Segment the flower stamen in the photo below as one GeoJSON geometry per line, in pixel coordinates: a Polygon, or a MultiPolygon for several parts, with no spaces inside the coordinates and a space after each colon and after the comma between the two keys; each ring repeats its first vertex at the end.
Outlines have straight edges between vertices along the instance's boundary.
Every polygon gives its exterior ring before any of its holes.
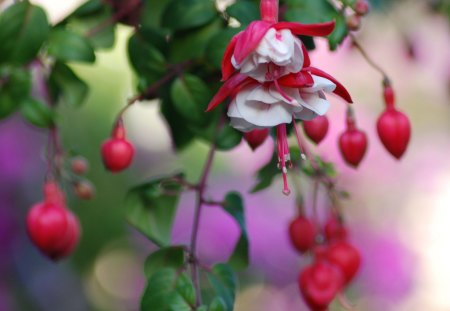
{"type": "Polygon", "coordinates": [[[281,124],[276,127],[277,135],[277,145],[279,164],[278,162],[278,167],[281,168],[283,180],[283,194],[289,195],[291,191],[290,191],[287,179],[287,172],[286,161],[290,161],[290,157],[287,139],[286,124],[281,124]]]}

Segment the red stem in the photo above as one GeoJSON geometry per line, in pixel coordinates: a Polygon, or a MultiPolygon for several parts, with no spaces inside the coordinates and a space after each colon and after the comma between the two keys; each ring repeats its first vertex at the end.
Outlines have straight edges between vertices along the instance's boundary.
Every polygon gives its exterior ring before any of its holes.
{"type": "Polygon", "coordinates": [[[278,22],[279,8],[279,0],[261,0],[260,6],[261,18],[263,20],[269,22],[274,23],[278,22]]]}

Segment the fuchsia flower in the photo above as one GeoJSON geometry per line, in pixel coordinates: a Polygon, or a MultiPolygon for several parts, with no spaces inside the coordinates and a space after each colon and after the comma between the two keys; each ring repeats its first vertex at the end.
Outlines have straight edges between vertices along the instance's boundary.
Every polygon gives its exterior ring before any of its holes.
{"type": "Polygon", "coordinates": [[[286,125],[292,122],[295,128],[295,119],[310,120],[327,112],[330,105],[324,94],[333,92],[348,102],[352,102],[350,94],[338,81],[328,74],[311,66],[311,62],[305,46],[297,36],[301,35],[312,36],[327,36],[333,31],[335,23],[331,22],[307,25],[293,22],[278,22],[278,0],[261,0],[261,14],[262,20],[254,21],[243,31],[234,36],[226,49],[222,63],[222,79],[225,83],[210,102],[207,111],[214,108],[227,98],[232,98],[227,113],[234,128],[244,132],[265,128],[276,127],[279,164],[283,174],[284,186],[283,193],[289,194],[286,163],[290,160],[289,149],[287,141],[286,125]]]}

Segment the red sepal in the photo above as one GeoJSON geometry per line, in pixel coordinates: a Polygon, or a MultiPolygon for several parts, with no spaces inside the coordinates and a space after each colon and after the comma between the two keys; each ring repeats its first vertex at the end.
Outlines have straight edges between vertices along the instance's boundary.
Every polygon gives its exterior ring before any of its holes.
{"type": "Polygon", "coordinates": [[[228,97],[234,93],[238,88],[250,82],[255,81],[247,76],[242,74],[236,74],[226,81],[211,100],[205,112],[207,112],[213,109],[217,106],[228,97]]]}
{"type": "Polygon", "coordinates": [[[333,32],[335,25],[335,21],[331,21],[329,22],[313,24],[305,24],[293,22],[279,22],[273,26],[276,30],[289,29],[292,33],[296,35],[315,36],[327,36],[333,32]]]}
{"type": "Polygon", "coordinates": [[[311,74],[319,76],[327,79],[331,81],[335,84],[336,84],[336,89],[332,92],[339,96],[345,100],[349,103],[353,103],[351,96],[344,86],[332,76],[325,72],[317,68],[313,67],[308,67],[303,69],[311,72],[311,74]]]}
{"type": "Polygon", "coordinates": [[[314,85],[314,81],[312,76],[311,74],[303,70],[297,73],[292,73],[284,76],[278,79],[278,83],[283,86],[287,87],[296,88],[306,87],[310,87],[314,85]]]}

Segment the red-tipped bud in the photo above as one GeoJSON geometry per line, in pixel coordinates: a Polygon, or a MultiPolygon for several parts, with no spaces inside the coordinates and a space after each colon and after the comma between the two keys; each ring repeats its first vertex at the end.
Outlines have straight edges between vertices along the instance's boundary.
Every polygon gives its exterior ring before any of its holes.
{"type": "Polygon", "coordinates": [[[84,200],[91,200],[95,195],[95,189],[94,185],[90,182],[86,180],[81,181],[77,182],[74,185],[74,191],[77,197],[84,200]]]}
{"type": "Polygon", "coordinates": [[[399,111],[394,108],[387,108],[380,116],[377,122],[377,131],[380,138],[384,146],[395,158],[400,159],[406,151],[410,139],[411,133],[411,127],[410,122],[407,116],[403,113],[399,111]]]}
{"type": "Polygon", "coordinates": [[[339,145],[340,151],[346,163],[353,167],[357,167],[362,160],[366,152],[367,148],[368,142],[366,134],[362,131],[356,128],[354,117],[352,110],[349,108],[347,115],[347,128],[340,136],[339,141],[339,145]]]}
{"type": "Polygon", "coordinates": [[[289,229],[289,233],[292,244],[300,253],[305,253],[313,247],[315,243],[316,230],[312,222],[307,218],[303,216],[299,216],[293,220],[290,224],[289,229]]]}
{"type": "Polygon", "coordinates": [[[303,121],[303,127],[307,137],[317,144],[319,144],[325,137],[328,131],[329,126],[329,122],[327,117],[325,115],[323,116],[319,116],[309,121],[303,121]]]}
{"type": "Polygon", "coordinates": [[[347,28],[351,31],[356,31],[360,29],[361,25],[361,17],[358,15],[354,14],[347,17],[346,22],[347,28]]]}
{"type": "Polygon", "coordinates": [[[393,88],[389,84],[384,86],[383,95],[385,103],[387,108],[393,108],[395,105],[395,94],[393,88]]]}
{"type": "Polygon", "coordinates": [[[370,10],[370,6],[367,0],[358,0],[355,2],[354,9],[355,13],[361,16],[362,16],[366,15],[369,11],[370,10]]]}
{"type": "Polygon", "coordinates": [[[347,242],[343,241],[339,241],[329,246],[326,257],[329,262],[336,266],[342,271],[344,278],[345,286],[354,278],[360,267],[361,263],[361,256],[358,250],[353,246],[347,242]]]}
{"type": "Polygon", "coordinates": [[[123,170],[127,168],[131,163],[133,159],[134,153],[134,148],[132,144],[126,139],[125,134],[125,130],[121,123],[118,123],[113,131],[112,137],[103,143],[101,149],[102,159],[106,169],[112,172],[118,172],[123,170]]]}
{"type": "Polygon", "coordinates": [[[252,149],[253,150],[257,149],[259,146],[263,144],[269,135],[269,129],[265,128],[266,129],[256,129],[249,132],[244,133],[244,138],[252,149]]]}
{"type": "Polygon", "coordinates": [[[324,260],[319,259],[302,271],[298,281],[301,293],[306,303],[312,311],[323,311],[328,310],[328,305],[331,303],[342,288],[344,280],[342,273],[338,268],[324,260]]]}
{"type": "Polygon", "coordinates": [[[72,158],[70,163],[71,165],[71,169],[74,174],[81,175],[85,175],[88,170],[89,165],[87,160],[83,157],[79,156],[72,158]]]}

